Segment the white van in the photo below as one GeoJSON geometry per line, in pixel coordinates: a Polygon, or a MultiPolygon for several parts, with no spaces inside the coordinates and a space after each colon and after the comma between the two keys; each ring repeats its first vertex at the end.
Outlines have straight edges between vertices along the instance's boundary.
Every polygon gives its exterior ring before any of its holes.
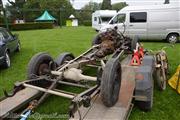
{"type": "Polygon", "coordinates": [[[119,31],[123,32],[124,30],[124,34],[132,38],[135,36],[138,36],[140,40],[141,39],[154,39],[152,40],[161,39],[165,39],[169,42],[174,43],[178,41],[179,40],[180,32],[180,5],[172,4],[165,4],[161,5],[154,5],[134,6],[128,6],[120,10],[109,22],[105,27],[101,28],[100,32],[101,31],[105,31],[108,28],[112,28],[116,26],[117,26],[119,31]]]}
{"type": "Polygon", "coordinates": [[[105,26],[109,22],[111,18],[117,14],[116,10],[98,10],[93,13],[92,14],[92,28],[93,28],[97,31],[98,31],[102,28],[101,27],[105,26]]]}

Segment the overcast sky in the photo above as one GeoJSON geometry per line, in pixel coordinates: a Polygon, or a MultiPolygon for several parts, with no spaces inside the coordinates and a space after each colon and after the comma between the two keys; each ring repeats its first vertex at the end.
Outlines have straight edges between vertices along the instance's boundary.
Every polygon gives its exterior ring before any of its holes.
{"type": "MultiPolygon", "coordinates": [[[[125,2],[130,5],[146,5],[151,4],[149,5],[154,4],[163,4],[165,0],[112,0],[112,3],[123,2],[125,2]]],[[[85,5],[91,1],[93,2],[97,2],[99,3],[103,1],[104,0],[70,0],[74,7],[74,8],[79,9],[83,7],[85,5]]],[[[180,5],[180,0],[170,0],[171,3],[175,3],[180,5]]],[[[4,4],[4,6],[7,2],[7,0],[2,0],[4,4]]],[[[15,0],[11,0],[13,1],[15,0]]]]}

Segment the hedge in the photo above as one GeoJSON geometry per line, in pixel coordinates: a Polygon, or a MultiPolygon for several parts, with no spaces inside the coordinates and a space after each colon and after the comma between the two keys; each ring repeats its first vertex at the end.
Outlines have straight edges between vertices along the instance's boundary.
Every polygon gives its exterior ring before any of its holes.
{"type": "MultiPolygon", "coordinates": [[[[30,23],[26,23],[14,24],[9,24],[9,29],[12,30],[25,30],[40,29],[52,29],[53,27],[53,23],[51,22],[31,22],[33,23],[28,22],[30,23]]],[[[6,27],[6,25],[0,25],[2,27],[6,27]]]]}
{"type": "Polygon", "coordinates": [[[92,24],[93,23],[89,20],[85,20],[81,23],[85,26],[91,26],[92,24]]]}

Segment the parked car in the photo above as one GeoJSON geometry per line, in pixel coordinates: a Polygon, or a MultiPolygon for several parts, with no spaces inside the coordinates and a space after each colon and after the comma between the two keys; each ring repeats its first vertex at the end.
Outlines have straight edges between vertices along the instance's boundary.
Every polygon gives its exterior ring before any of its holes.
{"type": "Polygon", "coordinates": [[[20,40],[19,42],[18,36],[17,34],[13,35],[10,31],[4,28],[0,27],[0,66],[6,68],[10,67],[11,65],[10,54],[11,54],[15,52],[19,52],[21,47],[20,44],[20,40]]]}
{"type": "Polygon", "coordinates": [[[105,27],[100,29],[100,31],[104,31],[108,28],[111,28],[116,26],[121,32],[125,32],[124,34],[131,38],[138,36],[139,39],[150,40],[166,40],[171,43],[175,43],[179,40],[180,32],[180,6],[175,4],[165,4],[161,5],[153,5],[133,6],[129,6],[125,7],[118,12],[109,22],[105,27]]]}

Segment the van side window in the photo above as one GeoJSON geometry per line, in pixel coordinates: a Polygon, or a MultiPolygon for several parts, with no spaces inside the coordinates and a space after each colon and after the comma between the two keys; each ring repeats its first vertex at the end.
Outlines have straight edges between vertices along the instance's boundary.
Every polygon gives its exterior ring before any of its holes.
{"type": "Polygon", "coordinates": [[[142,22],[140,23],[145,22],[147,21],[147,13],[145,12],[134,12],[130,13],[130,22],[133,23],[139,23],[142,22]]]}

